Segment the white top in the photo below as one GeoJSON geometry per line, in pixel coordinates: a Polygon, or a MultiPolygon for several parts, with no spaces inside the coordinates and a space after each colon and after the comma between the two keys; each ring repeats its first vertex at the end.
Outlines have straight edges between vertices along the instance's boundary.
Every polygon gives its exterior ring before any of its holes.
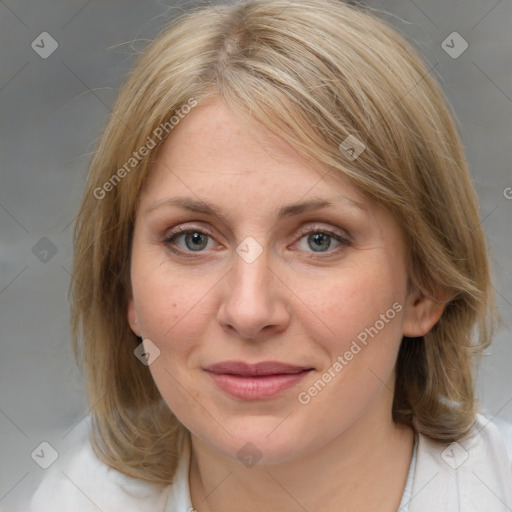
{"type": "MultiPolygon", "coordinates": [[[[408,477],[398,512],[512,512],[512,454],[507,456],[507,447],[512,448],[512,426],[503,425],[504,438],[496,426],[482,415],[478,415],[470,438],[459,443],[445,444],[435,442],[417,433],[408,477]]],[[[56,462],[52,465],[32,499],[28,512],[163,512],[193,512],[190,495],[188,476],[190,459],[190,444],[186,442],[178,464],[174,482],[163,489],[154,485],[128,477],[102,463],[93,452],[88,436],[90,424],[89,418],[80,428],[80,436],[75,436],[74,449],[60,455],[56,462]]]]}
{"type": "Polygon", "coordinates": [[[406,483],[400,504],[397,512],[410,512],[409,504],[412,497],[412,490],[416,465],[418,446],[418,435],[416,432],[412,456],[411,460],[407,478],[406,483]]]}

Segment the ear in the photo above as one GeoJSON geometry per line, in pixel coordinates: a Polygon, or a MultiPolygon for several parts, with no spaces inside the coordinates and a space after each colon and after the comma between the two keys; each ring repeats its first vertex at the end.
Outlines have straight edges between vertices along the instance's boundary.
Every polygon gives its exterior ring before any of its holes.
{"type": "Polygon", "coordinates": [[[404,316],[403,331],[403,336],[410,337],[420,337],[428,334],[440,318],[449,299],[450,295],[447,290],[439,290],[435,297],[427,297],[418,288],[411,292],[407,298],[404,316]]]}
{"type": "Polygon", "coordinates": [[[137,336],[141,336],[140,332],[140,328],[137,314],[133,298],[130,298],[128,302],[127,315],[129,325],[132,330],[137,336]]]}

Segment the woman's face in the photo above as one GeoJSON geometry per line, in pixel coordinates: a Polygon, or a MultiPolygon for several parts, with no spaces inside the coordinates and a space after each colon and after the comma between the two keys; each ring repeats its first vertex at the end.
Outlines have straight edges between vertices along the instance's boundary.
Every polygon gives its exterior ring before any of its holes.
{"type": "Polygon", "coordinates": [[[407,295],[406,251],[398,226],[388,211],[367,199],[342,178],[313,170],[289,145],[253,121],[242,126],[221,102],[197,107],[181,121],[161,149],[141,198],[134,229],[131,266],[132,297],[127,315],[132,329],[146,340],[146,347],[153,357],[149,369],[167,405],[191,432],[228,457],[236,457],[240,450],[254,450],[267,463],[278,463],[317,449],[356,424],[360,418],[372,416],[374,428],[390,420],[394,365],[402,335],[419,335],[425,320],[417,312],[421,300],[407,295]],[[241,448],[250,442],[254,448],[241,448]]]}

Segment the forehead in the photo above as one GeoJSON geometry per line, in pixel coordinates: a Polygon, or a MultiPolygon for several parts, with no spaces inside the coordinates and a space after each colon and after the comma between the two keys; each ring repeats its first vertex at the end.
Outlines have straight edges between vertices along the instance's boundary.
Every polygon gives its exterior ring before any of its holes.
{"type": "Polygon", "coordinates": [[[197,199],[219,195],[222,201],[227,193],[246,205],[258,206],[273,200],[283,203],[291,203],[301,198],[312,200],[336,198],[348,205],[367,206],[368,201],[344,176],[320,167],[314,167],[303,158],[282,138],[275,134],[253,119],[241,120],[223,103],[218,100],[197,107],[181,120],[161,147],[151,168],[142,199],[145,208],[158,197],[163,198],[170,195],[193,196],[197,199]]]}

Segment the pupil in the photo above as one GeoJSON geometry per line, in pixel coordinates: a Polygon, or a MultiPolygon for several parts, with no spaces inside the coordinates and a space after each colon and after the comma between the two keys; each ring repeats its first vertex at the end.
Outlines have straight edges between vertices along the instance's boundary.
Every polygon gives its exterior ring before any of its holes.
{"type": "Polygon", "coordinates": [[[319,247],[323,249],[321,250],[326,250],[328,249],[330,244],[328,243],[329,236],[322,233],[316,233],[312,235],[309,236],[311,237],[314,242],[314,243],[317,248],[319,247]],[[327,240],[327,243],[322,244],[322,242],[326,242],[327,240]]]}
{"type": "Polygon", "coordinates": [[[203,248],[207,245],[205,244],[203,239],[203,243],[202,246],[198,248],[196,247],[190,247],[188,243],[191,237],[192,239],[192,243],[195,244],[200,244],[201,242],[202,235],[199,233],[195,232],[193,233],[189,233],[186,235],[187,247],[192,250],[198,250],[203,248]]]}

